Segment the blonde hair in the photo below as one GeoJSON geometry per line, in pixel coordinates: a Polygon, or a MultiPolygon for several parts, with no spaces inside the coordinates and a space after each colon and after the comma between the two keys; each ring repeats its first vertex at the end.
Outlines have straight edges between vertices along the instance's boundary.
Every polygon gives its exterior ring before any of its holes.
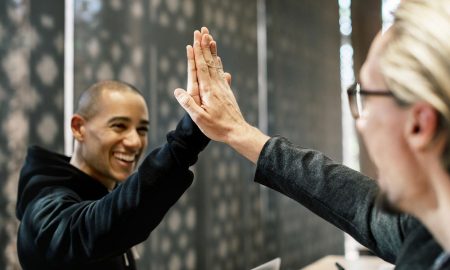
{"type": "MultiPolygon", "coordinates": [[[[401,100],[408,104],[420,101],[425,101],[435,108],[440,114],[440,120],[438,133],[449,133],[450,121],[450,0],[404,0],[400,5],[395,15],[395,21],[390,30],[390,38],[380,59],[380,68],[389,89],[401,100]]],[[[444,165],[450,171],[450,150],[449,141],[443,154],[444,165]]]]}

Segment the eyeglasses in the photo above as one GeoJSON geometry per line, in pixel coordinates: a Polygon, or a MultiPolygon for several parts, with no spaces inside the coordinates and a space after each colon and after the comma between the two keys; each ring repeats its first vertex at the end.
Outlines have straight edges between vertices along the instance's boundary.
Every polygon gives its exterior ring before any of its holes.
{"type": "Polygon", "coordinates": [[[358,119],[361,116],[364,109],[365,101],[365,96],[377,96],[394,97],[393,93],[387,90],[378,91],[376,90],[370,90],[370,91],[362,89],[361,88],[359,83],[355,83],[349,87],[347,91],[348,99],[351,112],[354,119],[358,119]]]}

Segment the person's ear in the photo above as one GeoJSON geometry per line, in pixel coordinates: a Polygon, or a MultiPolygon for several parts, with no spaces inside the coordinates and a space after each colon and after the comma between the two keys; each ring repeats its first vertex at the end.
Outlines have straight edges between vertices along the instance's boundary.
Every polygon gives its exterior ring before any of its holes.
{"type": "Polygon", "coordinates": [[[407,122],[406,129],[409,144],[413,148],[419,150],[425,150],[429,146],[430,146],[435,136],[438,131],[439,118],[439,114],[432,106],[424,102],[420,102],[415,104],[410,108],[411,112],[408,117],[407,122]]]}
{"type": "Polygon", "coordinates": [[[71,128],[73,136],[79,142],[84,140],[85,134],[85,125],[86,121],[85,120],[81,115],[75,114],[74,114],[71,119],[71,128]]]}

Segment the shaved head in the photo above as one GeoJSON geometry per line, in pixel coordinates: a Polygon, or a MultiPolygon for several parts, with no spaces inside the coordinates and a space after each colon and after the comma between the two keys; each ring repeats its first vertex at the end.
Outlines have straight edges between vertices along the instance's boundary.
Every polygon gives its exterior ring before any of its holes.
{"type": "Polygon", "coordinates": [[[106,80],[95,83],[83,92],[79,99],[77,109],[75,113],[80,115],[86,119],[89,119],[98,113],[101,108],[101,98],[103,91],[115,91],[124,92],[126,91],[133,92],[143,97],[141,92],[137,88],[130,84],[123,82],[112,80],[106,80]]]}

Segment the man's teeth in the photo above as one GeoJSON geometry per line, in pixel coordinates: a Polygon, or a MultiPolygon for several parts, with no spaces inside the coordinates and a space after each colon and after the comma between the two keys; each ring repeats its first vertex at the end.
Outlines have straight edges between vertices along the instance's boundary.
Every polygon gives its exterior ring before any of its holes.
{"type": "Polygon", "coordinates": [[[131,155],[122,153],[115,153],[114,156],[119,159],[123,161],[129,162],[133,162],[135,159],[135,155],[131,155]]]}

